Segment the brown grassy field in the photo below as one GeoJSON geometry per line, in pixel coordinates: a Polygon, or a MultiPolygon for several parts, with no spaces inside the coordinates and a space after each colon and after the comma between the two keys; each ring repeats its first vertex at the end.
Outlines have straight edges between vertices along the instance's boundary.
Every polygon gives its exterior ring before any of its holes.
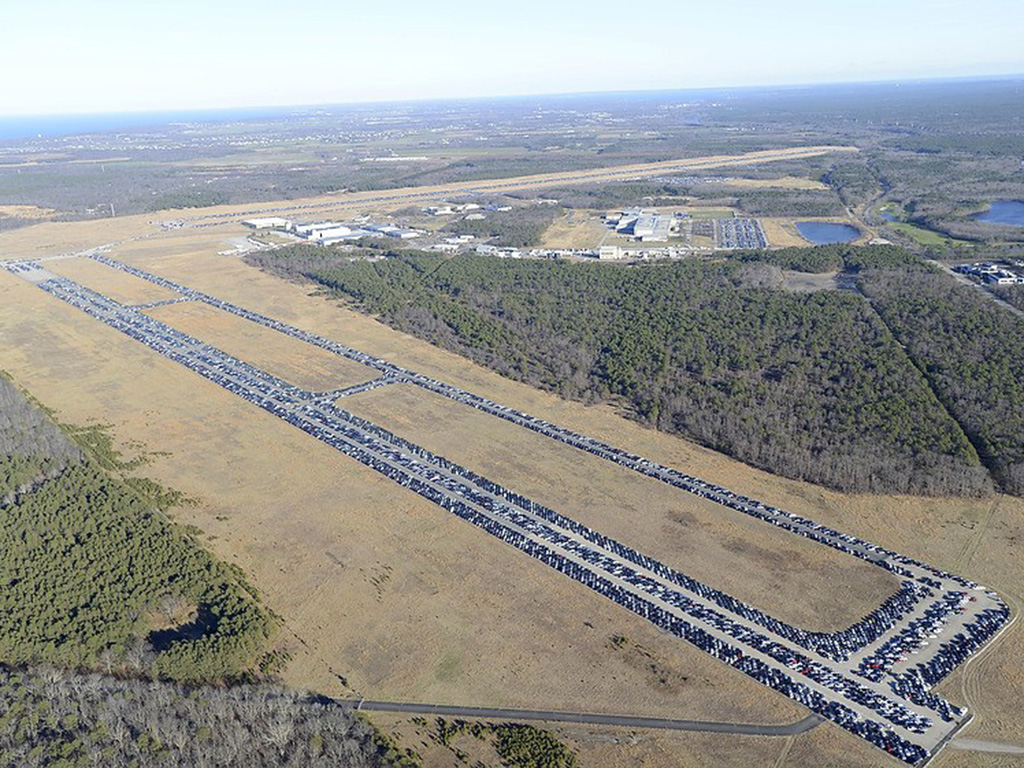
{"type": "Polygon", "coordinates": [[[349,386],[376,378],[380,375],[378,371],[276,332],[206,304],[190,302],[152,308],[145,312],[152,317],[198,338],[307,391],[324,391],[349,386]]]}
{"type": "Polygon", "coordinates": [[[827,273],[807,273],[788,270],[783,270],[783,289],[794,292],[813,292],[823,290],[834,290],[838,288],[837,273],[833,272],[827,273]]]}
{"type": "Polygon", "coordinates": [[[744,188],[773,188],[815,190],[825,190],[830,188],[820,181],[806,178],[786,176],[773,179],[758,179],[734,177],[720,183],[723,185],[744,188]]]}
{"type": "Polygon", "coordinates": [[[761,217],[760,221],[769,245],[775,247],[806,246],[810,244],[798,233],[791,219],[761,217]]]}
{"type": "Polygon", "coordinates": [[[343,399],[339,405],[394,432],[637,549],[798,626],[819,631],[833,631],[851,625],[898,588],[898,581],[885,571],[703,499],[679,491],[659,482],[412,385],[393,385],[343,399]],[[854,598],[836,602],[834,594],[844,592],[854,598]]]}
{"type": "Polygon", "coordinates": [[[0,234],[0,261],[17,258],[32,258],[57,255],[158,231],[158,227],[153,224],[154,216],[150,214],[107,219],[72,222],[46,222],[6,232],[0,234]]]}
{"type": "MultiPolygon", "coordinates": [[[[133,341],[0,270],[0,366],[70,423],[107,422],[123,446],[138,441],[157,454],[143,472],[197,499],[197,506],[178,510],[176,517],[205,531],[210,548],[248,573],[286,625],[282,643],[295,654],[283,677],[288,684],[335,694],[358,692],[376,698],[604,711],[755,722],[784,722],[802,717],[805,711],[608,602],[133,341]],[[626,652],[609,642],[613,634],[629,638],[626,652]]],[[[686,441],[642,428],[606,407],[567,402],[503,378],[316,295],[215,254],[225,239],[244,233],[235,225],[200,231],[178,230],[113,249],[114,256],[553,421],[983,582],[1024,607],[1019,564],[1024,556],[1024,501],[1008,497],[976,500],[846,495],[766,474],[686,441]]],[[[587,766],[897,765],[861,741],[828,725],[790,741],[692,734],[625,734],[620,730],[562,729],[587,766]]],[[[1024,743],[1024,720],[1017,715],[1024,692],[1024,633],[1018,620],[984,655],[948,680],[939,691],[976,713],[966,737],[1024,743]]],[[[69,250],[115,239],[98,221],[75,224],[41,224],[0,235],[1,257],[69,250]]],[[[1012,758],[946,750],[933,764],[939,768],[1012,765],[1012,758]]],[[[107,223],[137,233],[151,229],[142,219],[107,223]]],[[[836,584],[832,600],[848,600],[850,591],[836,584]]]]}
{"type": "Polygon", "coordinates": [[[46,262],[46,269],[60,276],[66,277],[86,287],[99,292],[123,304],[135,305],[177,298],[178,294],[160,286],[121,271],[113,269],[99,262],[86,258],[70,258],[46,262]]]}
{"type": "MultiPolygon", "coordinates": [[[[898,766],[901,765],[865,742],[826,724],[798,737],[724,736],[710,733],[616,728],[578,725],[531,723],[553,733],[576,754],[578,763],[583,768],[595,766],[650,766],[657,768],[717,768],[721,766],[781,768],[812,766],[816,768],[862,768],[866,766],[898,766]]],[[[433,717],[426,717],[426,727],[407,716],[374,712],[368,716],[400,748],[411,748],[421,756],[424,768],[459,768],[480,759],[485,765],[498,765],[492,747],[461,735],[452,744],[468,756],[464,761],[431,738],[434,725],[433,717]]]]}
{"type": "Polygon", "coordinates": [[[31,220],[45,220],[50,218],[57,212],[53,209],[40,207],[32,205],[0,205],[0,218],[7,217],[12,217],[31,220]]]}
{"type": "Polygon", "coordinates": [[[578,210],[570,209],[565,215],[554,220],[544,233],[540,246],[551,248],[592,248],[598,246],[609,230],[598,218],[598,212],[582,209],[578,210]]]}

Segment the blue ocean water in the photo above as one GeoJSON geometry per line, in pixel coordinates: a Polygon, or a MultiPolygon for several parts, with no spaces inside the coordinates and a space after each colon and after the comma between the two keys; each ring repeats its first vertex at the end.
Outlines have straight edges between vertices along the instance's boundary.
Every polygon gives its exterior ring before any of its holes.
{"type": "Polygon", "coordinates": [[[293,112],[296,108],[264,107],[263,108],[221,109],[113,113],[99,114],[0,116],[0,140],[10,140],[37,137],[54,137],[66,135],[157,127],[178,122],[207,122],[248,119],[279,116],[293,112]]]}

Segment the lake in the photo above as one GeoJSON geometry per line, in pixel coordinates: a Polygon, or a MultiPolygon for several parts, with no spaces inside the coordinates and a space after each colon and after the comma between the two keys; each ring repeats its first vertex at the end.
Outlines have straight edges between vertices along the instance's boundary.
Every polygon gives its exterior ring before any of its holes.
{"type": "Polygon", "coordinates": [[[824,222],[796,222],[796,228],[805,239],[815,244],[830,244],[851,242],[861,236],[860,230],[850,225],[824,222]]]}
{"type": "Polygon", "coordinates": [[[972,216],[977,220],[995,224],[1018,226],[1024,227],[1024,202],[1008,200],[993,201],[989,210],[972,216]]]}

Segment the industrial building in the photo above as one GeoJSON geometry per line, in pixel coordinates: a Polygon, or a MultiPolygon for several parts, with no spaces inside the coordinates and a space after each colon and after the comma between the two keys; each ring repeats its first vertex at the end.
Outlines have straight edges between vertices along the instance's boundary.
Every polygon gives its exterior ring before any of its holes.
{"type": "Polygon", "coordinates": [[[980,262],[972,264],[963,264],[954,268],[956,272],[974,277],[987,283],[998,285],[1019,285],[1024,284],[1024,276],[1019,275],[1001,265],[987,262],[980,262]]]}
{"type": "Polygon", "coordinates": [[[316,242],[336,240],[351,236],[353,232],[350,227],[334,222],[319,222],[315,223],[305,223],[292,225],[291,231],[298,236],[308,241],[316,242]]]}
{"type": "Polygon", "coordinates": [[[631,208],[623,211],[609,214],[606,219],[609,223],[614,225],[616,232],[632,236],[642,242],[663,242],[668,240],[671,226],[671,219],[656,212],[637,208],[631,208]]]}
{"type": "Polygon", "coordinates": [[[404,228],[389,224],[381,225],[368,225],[364,228],[371,232],[375,232],[390,237],[401,239],[411,239],[421,237],[424,233],[418,230],[404,228]]]}
{"type": "Polygon", "coordinates": [[[258,218],[243,220],[242,224],[253,229],[287,229],[291,226],[291,222],[286,219],[275,217],[270,217],[266,218],[258,218]]]}
{"type": "Polygon", "coordinates": [[[621,247],[612,245],[613,246],[601,246],[598,250],[598,260],[612,260],[624,258],[627,254],[621,247]]]}

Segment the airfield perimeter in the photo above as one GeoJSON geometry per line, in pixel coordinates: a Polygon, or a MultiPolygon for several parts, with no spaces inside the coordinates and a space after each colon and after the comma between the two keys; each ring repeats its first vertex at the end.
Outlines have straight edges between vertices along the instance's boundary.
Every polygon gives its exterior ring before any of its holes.
{"type": "MultiPolygon", "coordinates": [[[[154,462],[153,473],[205,503],[181,514],[217,538],[210,546],[250,572],[298,639],[288,681],[326,691],[416,700],[774,722],[795,720],[805,712],[611,605],[482,534],[327,451],[275,420],[29,286],[3,274],[0,326],[7,341],[3,366],[69,420],[113,422],[117,436],[173,453],[154,462]],[[347,691],[330,679],[330,669],[349,678],[347,691]]],[[[305,296],[303,291],[214,254],[239,227],[230,225],[194,232],[179,230],[113,249],[117,258],[612,443],[940,565],[980,578],[1014,600],[1007,556],[1017,544],[1010,534],[1023,513],[1017,500],[957,501],[843,497],[755,472],[679,440],[641,429],[606,410],[565,403],[509,382],[355,314],[305,296]],[[968,568],[980,547],[987,556],[968,568]],[[943,537],[922,534],[942,525],[943,537]]],[[[521,446],[498,425],[493,453],[477,425],[453,415],[453,436],[441,452],[518,491],[537,471],[530,461],[574,463],[593,478],[598,496],[621,485],[620,495],[584,523],[617,537],[614,519],[634,521],[638,533],[670,533],[657,556],[710,584],[741,592],[744,568],[765,588],[738,595],[769,612],[802,624],[817,619],[825,630],[853,622],[888,589],[854,561],[755,521],[748,531],[737,519],[726,525],[685,494],[647,510],[647,492],[612,464],[607,476],[568,446],[537,455],[538,445],[521,446]],[[809,581],[788,595],[786,560],[796,557],[809,581]],[[721,540],[730,544],[702,564],[692,557],[721,540]],[[820,606],[791,605],[809,591],[823,594],[820,606]],[[462,434],[464,456],[451,455],[462,434]]],[[[1010,653],[989,653],[939,690],[973,709],[972,736],[1019,738],[1019,724],[997,715],[1013,711],[1003,695],[978,683],[1010,653]],[[956,680],[962,676],[969,699],[957,698],[956,680]]],[[[789,750],[791,760],[804,744],[856,765],[859,742],[830,727],[799,737],[789,750]]],[[[444,418],[444,404],[410,402],[394,416],[407,422],[393,430],[408,439],[417,419],[444,418]]],[[[132,301],[160,301],[143,282],[133,286],[112,270],[107,287],[132,301]]],[[[282,376],[295,369],[295,350],[282,347],[259,364],[282,376]]],[[[202,321],[182,314],[194,304],[171,304],[148,310],[170,324],[202,321]]],[[[236,335],[239,357],[260,345],[226,322],[214,346],[236,335]]],[[[675,758],[682,764],[733,762],[720,749],[675,758]]],[[[580,488],[570,485],[560,497],[537,499],[578,519],[579,510],[564,506],[580,488]]],[[[587,764],[616,759],[608,748],[586,742],[587,764]]],[[[704,736],[645,736],[652,749],[665,739],[704,744],[704,736]]],[[[344,386],[358,369],[318,372],[344,386]]],[[[355,413],[359,397],[370,407],[387,387],[351,397],[355,413]]],[[[1019,672],[1004,670],[1003,690],[1019,690],[1019,672]]],[[[72,225],[42,225],[59,240],[72,225]]],[[[878,751],[860,752],[860,762],[885,759],[878,751]]],[[[944,753],[940,759],[951,766],[966,753],[944,753]]],[[[47,263],[57,273],[81,260],[47,263]]],[[[541,477],[527,495],[538,497],[546,481],[541,477]]],[[[1000,644],[1019,644],[1015,627],[1000,644]]],[[[660,542],[650,541],[626,542],[643,550],[660,542]]],[[[765,760],[780,746],[763,744],[765,760]]],[[[75,278],[103,281],[99,273],[75,278]]]]}

